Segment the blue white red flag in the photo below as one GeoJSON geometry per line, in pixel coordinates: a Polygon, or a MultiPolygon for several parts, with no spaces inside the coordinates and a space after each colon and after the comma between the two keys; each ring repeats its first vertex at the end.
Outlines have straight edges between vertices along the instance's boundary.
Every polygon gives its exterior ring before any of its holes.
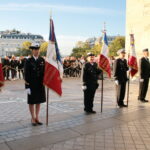
{"type": "Polygon", "coordinates": [[[48,45],[46,58],[45,65],[44,81],[44,85],[45,85],[49,88],[56,92],[57,94],[61,96],[62,94],[62,87],[61,87],[63,72],[63,67],[59,50],[55,34],[54,28],[54,24],[52,19],[50,19],[50,28],[49,43],[48,45]]]}
{"type": "Polygon", "coordinates": [[[105,31],[104,33],[103,38],[103,42],[102,40],[103,43],[101,53],[99,59],[99,63],[98,61],[99,66],[102,70],[108,74],[108,77],[111,77],[111,70],[110,63],[108,55],[109,55],[108,42],[107,36],[105,31]]]}

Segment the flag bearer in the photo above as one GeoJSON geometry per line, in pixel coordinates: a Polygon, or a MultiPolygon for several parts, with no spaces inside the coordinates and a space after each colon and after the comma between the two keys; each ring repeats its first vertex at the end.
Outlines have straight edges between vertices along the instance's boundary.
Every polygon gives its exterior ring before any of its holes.
{"type": "Polygon", "coordinates": [[[94,97],[96,90],[98,87],[99,86],[98,81],[98,77],[102,71],[99,68],[98,70],[98,66],[96,62],[95,63],[95,58],[94,54],[90,53],[89,52],[88,57],[87,61],[89,61],[84,65],[83,70],[83,86],[82,86],[84,93],[84,111],[89,114],[90,113],[95,113],[97,112],[93,110],[93,105],[94,97]]]}
{"type": "Polygon", "coordinates": [[[25,65],[25,86],[27,90],[28,98],[29,109],[31,114],[31,124],[34,126],[38,125],[42,125],[42,124],[39,119],[40,105],[40,104],[45,102],[46,101],[45,90],[43,83],[44,72],[45,60],[41,57],[39,55],[39,48],[40,48],[38,44],[37,43],[33,43],[30,47],[31,50],[32,48],[32,57],[26,60],[25,65]]]}
{"type": "Polygon", "coordinates": [[[117,99],[117,103],[119,107],[126,107],[128,106],[124,104],[124,100],[126,88],[126,83],[128,79],[127,76],[127,72],[129,68],[128,67],[126,58],[125,60],[125,55],[126,53],[124,49],[120,49],[117,53],[119,56],[119,58],[115,60],[113,68],[113,72],[116,86],[116,93],[117,99]]]}

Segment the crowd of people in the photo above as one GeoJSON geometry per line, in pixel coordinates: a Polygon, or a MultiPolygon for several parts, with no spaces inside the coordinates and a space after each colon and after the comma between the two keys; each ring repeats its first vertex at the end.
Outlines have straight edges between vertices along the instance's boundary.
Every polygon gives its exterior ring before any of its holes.
{"type": "Polygon", "coordinates": [[[24,77],[24,64],[26,60],[27,59],[22,56],[16,58],[14,55],[10,57],[6,56],[4,57],[6,58],[2,59],[2,64],[4,76],[5,80],[13,80],[18,79],[16,78],[23,79],[24,77]]]}
{"type": "MultiPolygon", "coordinates": [[[[5,80],[9,80],[24,79],[24,67],[25,61],[31,56],[23,57],[25,56],[15,57],[14,55],[12,56],[5,56],[2,60],[3,71],[5,80]]],[[[64,77],[80,77],[81,75],[81,71],[83,66],[86,61],[86,59],[82,56],[81,58],[71,57],[67,56],[69,57],[64,57],[62,60],[64,72],[64,77]]]]}
{"type": "Polygon", "coordinates": [[[79,58],[73,57],[65,57],[63,60],[64,75],[64,77],[80,77],[81,75],[82,66],[83,66],[86,61],[84,57],[79,58]]]}

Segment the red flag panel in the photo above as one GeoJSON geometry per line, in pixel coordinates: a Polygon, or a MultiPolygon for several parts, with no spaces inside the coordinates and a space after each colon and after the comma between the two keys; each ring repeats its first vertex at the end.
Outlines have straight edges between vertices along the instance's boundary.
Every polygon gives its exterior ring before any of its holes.
{"type": "Polygon", "coordinates": [[[57,69],[52,65],[47,62],[45,64],[45,68],[44,81],[43,81],[45,85],[49,88],[50,88],[54,91],[61,96],[62,94],[61,84],[62,80],[61,81],[59,70],[57,69]]]}

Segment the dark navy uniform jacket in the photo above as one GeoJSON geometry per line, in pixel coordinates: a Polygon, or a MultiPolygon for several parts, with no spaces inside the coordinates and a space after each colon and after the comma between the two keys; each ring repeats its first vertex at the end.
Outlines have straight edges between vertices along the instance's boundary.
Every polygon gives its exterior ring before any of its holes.
{"type": "Polygon", "coordinates": [[[36,61],[34,57],[30,57],[32,58],[27,59],[25,63],[25,86],[26,88],[30,88],[31,92],[31,95],[28,95],[28,104],[38,104],[42,103],[46,101],[45,94],[45,89],[43,83],[44,73],[45,61],[42,57],[38,57],[38,58],[36,61]]]}
{"type": "Polygon", "coordinates": [[[127,60],[125,59],[123,60],[119,58],[115,60],[113,69],[113,73],[115,80],[118,80],[120,82],[118,83],[126,82],[128,80],[127,76],[127,72],[129,69],[127,64],[127,60]]]}
{"type": "Polygon", "coordinates": [[[142,57],[140,60],[139,66],[140,78],[143,79],[149,79],[150,77],[150,63],[148,59],[147,61],[145,57],[142,57]]]}
{"type": "Polygon", "coordinates": [[[93,85],[97,85],[98,83],[99,76],[102,72],[98,67],[97,63],[94,62],[93,65],[91,63],[87,62],[84,66],[83,71],[83,84],[87,86],[91,86],[92,88],[93,85]]]}

